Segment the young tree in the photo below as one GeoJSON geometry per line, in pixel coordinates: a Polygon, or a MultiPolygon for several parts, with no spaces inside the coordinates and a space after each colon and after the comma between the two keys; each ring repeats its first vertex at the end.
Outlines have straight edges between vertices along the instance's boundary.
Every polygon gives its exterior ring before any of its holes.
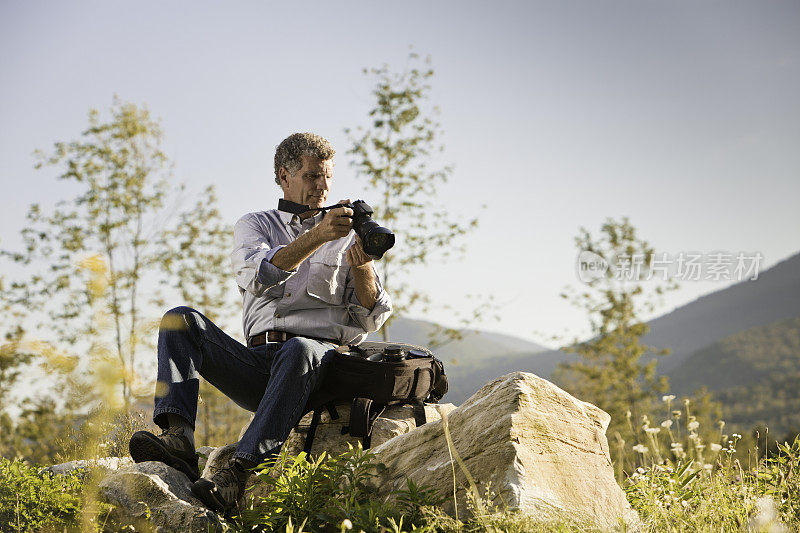
{"type": "Polygon", "coordinates": [[[636,231],[626,217],[619,221],[609,219],[602,225],[600,237],[596,239],[583,227],[574,242],[584,258],[587,253],[595,265],[607,265],[607,270],[594,270],[598,274],[584,277],[585,286],[581,291],[569,290],[560,295],[588,313],[592,337],[584,342],[576,341],[563,349],[579,356],[577,361],[560,364],[555,379],[577,397],[596,405],[611,415],[611,421],[607,432],[609,436],[618,435],[628,442],[638,442],[639,433],[631,430],[632,424],[638,426],[644,416],[653,412],[654,402],[668,390],[668,378],[656,375],[657,358],[653,357],[649,362],[642,361],[647,354],[664,355],[669,351],[641,344],[650,327],[641,319],[642,313],[653,311],[661,294],[678,286],[672,281],[646,281],[654,251],[648,243],[637,236],[636,231]]]}
{"type": "Polygon", "coordinates": [[[24,281],[12,284],[10,300],[45,318],[40,323],[36,334],[63,347],[81,350],[98,338],[108,338],[121,369],[121,390],[125,405],[129,405],[136,380],[136,361],[143,325],[141,283],[147,275],[159,270],[163,262],[154,245],[164,223],[160,215],[170,188],[167,179],[166,158],[160,147],[162,130],[146,109],[114,99],[109,120],[103,120],[97,110],[90,110],[88,127],[76,141],[56,142],[52,154],[37,152],[38,166],[53,165],[61,168],[59,178],[78,187],[79,193],[72,201],[61,201],[51,212],[34,203],[28,211],[28,226],[21,232],[26,247],[22,253],[5,253],[31,271],[36,265],[44,267],[24,281]],[[100,253],[109,269],[108,282],[98,292],[87,272],[76,266],[84,257],[100,253]],[[111,321],[110,331],[98,331],[91,315],[99,299],[111,321]]]}
{"type": "MultiPolygon", "coordinates": [[[[411,53],[409,58],[411,66],[400,72],[393,72],[387,65],[363,71],[377,79],[374,91],[375,105],[369,112],[371,123],[369,127],[346,131],[353,145],[348,153],[355,157],[353,164],[359,175],[365,177],[380,201],[374,205],[378,219],[402,238],[403,253],[387,253],[378,264],[382,282],[392,295],[396,317],[415,306],[427,309],[431,298],[411,283],[410,269],[427,264],[435,258],[444,259],[464,251],[459,239],[477,227],[478,219],[474,218],[462,223],[457,221],[438,204],[434,204],[438,189],[452,174],[451,167],[432,168],[433,157],[444,150],[439,141],[441,130],[435,119],[438,109],[429,105],[430,80],[434,74],[429,57],[422,61],[417,54],[411,53]]],[[[448,327],[438,332],[453,337],[458,337],[459,331],[448,327]]],[[[384,341],[388,338],[389,320],[382,330],[384,341]]]]}

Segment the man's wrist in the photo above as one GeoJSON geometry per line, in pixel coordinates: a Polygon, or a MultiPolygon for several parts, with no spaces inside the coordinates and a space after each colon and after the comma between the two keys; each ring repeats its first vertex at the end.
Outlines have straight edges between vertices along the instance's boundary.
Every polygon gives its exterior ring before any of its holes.
{"type": "Polygon", "coordinates": [[[311,243],[317,247],[319,247],[329,241],[325,237],[321,232],[319,224],[310,229],[306,234],[311,243]]]}
{"type": "Polygon", "coordinates": [[[374,262],[370,261],[361,265],[353,266],[350,268],[354,270],[354,273],[365,274],[372,274],[372,268],[374,262]]]}

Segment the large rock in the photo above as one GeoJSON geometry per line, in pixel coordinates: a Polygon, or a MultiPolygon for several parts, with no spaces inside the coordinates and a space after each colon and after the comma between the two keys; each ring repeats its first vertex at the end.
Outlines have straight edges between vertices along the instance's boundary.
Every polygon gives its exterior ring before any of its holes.
{"type": "Polygon", "coordinates": [[[114,471],[126,466],[133,464],[133,460],[129,457],[103,457],[89,460],[82,459],[54,465],[44,468],[43,471],[51,473],[55,475],[62,475],[69,474],[73,472],[81,472],[85,473],[89,470],[94,468],[101,469],[105,471],[114,471]]]}
{"type": "Polygon", "coordinates": [[[100,494],[104,500],[116,506],[111,517],[120,524],[132,524],[134,528],[143,527],[145,521],[165,531],[214,532],[223,530],[223,526],[216,514],[206,508],[191,494],[191,483],[186,475],[160,462],[143,462],[119,470],[106,476],[99,484],[100,494]]]}
{"type": "MultiPolygon", "coordinates": [[[[446,417],[455,450],[461,458],[483,497],[486,482],[495,494],[491,501],[548,520],[558,516],[567,517],[604,529],[614,529],[625,523],[628,528],[639,529],[639,518],[615,480],[605,432],[611,417],[595,406],[579,400],[547,381],[529,373],[516,372],[491,381],[446,417]]],[[[386,496],[392,491],[405,488],[407,477],[436,489],[444,496],[452,495],[444,510],[453,513],[453,467],[443,429],[443,420],[424,425],[415,431],[397,436],[374,448],[378,461],[387,466],[380,470],[375,489],[380,496],[386,496]]],[[[466,477],[456,463],[458,512],[463,519],[467,506],[465,500],[466,477]]]]}

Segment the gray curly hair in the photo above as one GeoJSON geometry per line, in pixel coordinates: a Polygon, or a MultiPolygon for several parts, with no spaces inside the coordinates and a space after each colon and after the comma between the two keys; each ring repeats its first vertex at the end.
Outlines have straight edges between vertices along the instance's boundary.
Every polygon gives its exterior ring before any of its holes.
{"type": "Polygon", "coordinates": [[[328,160],[334,157],[335,151],[328,140],[318,135],[311,133],[294,133],[282,141],[276,149],[274,161],[275,182],[280,186],[279,169],[284,167],[292,176],[301,168],[303,163],[302,158],[303,155],[313,156],[323,160],[328,160]]]}

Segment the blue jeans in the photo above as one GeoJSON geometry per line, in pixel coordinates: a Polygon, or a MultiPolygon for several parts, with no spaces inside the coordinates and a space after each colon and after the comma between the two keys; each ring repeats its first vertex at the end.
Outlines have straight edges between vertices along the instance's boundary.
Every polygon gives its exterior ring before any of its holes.
{"type": "Polygon", "coordinates": [[[235,456],[257,464],[278,453],[293,427],[300,421],[309,396],[321,382],[326,367],[336,346],[332,343],[297,337],[282,343],[272,343],[252,348],[248,348],[226,334],[203,315],[189,307],[176,307],[165,314],[159,327],[157,385],[153,420],[160,427],[167,428],[167,414],[175,414],[185,418],[193,427],[196,421],[199,381],[201,376],[244,409],[255,412],[254,418],[238,445],[235,456]]]}

